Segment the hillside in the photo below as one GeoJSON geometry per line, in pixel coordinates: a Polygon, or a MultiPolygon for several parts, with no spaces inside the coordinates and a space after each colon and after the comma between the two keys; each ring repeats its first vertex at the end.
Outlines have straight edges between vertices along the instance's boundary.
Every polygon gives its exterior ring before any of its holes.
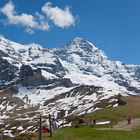
{"type": "MultiPolygon", "coordinates": [[[[140,97],[138,96],[128,96],[126,97],[121,97],[122,102],[123,101],[127,103],[126,104],[120,106],[107,108],[102,110],[96,111],[94,113],[90,113],[86,115],[85,115],[84,119],[85,123],[81,125],[80,124],[78,128],[73,127],[65,128],[61,128],[55,131],[52,138],[49,137],[49,134],[43,134],[43,140],[47,139],[50,140],[64,140],[68,139],[75,140],[88,140],[86,139],[96,140],[100,139],[105,140],[113,140],[111,139],[118,140],[124,140],[127,135],[127,140],[138,140],[140,135],[139,133],[140,127],[140,117],[139,109],[140,107],[140,97]],[[132,125],[127,125],[127,121],[126,119],[128,114],[130,114],[130,112],[133,118],[132,121],[132,125]],[[112,123],[110,124],[102,125],[98,125],[100,121],[101,122],[105,122],[103,121],[109,121],[112,123]],[[97,124],[93,127],[92,124],[92,120],[96,117],[97,124]]],[[[13,139],[13,140],[17,140],[22,138],[31,139],[37,140],[38,136],[38,133],[36,133],[36,137],[31,135],[34,135],[32,134],[22,134],[13,139]]],[[[10,138],[6,140],[12,140],[12,138],[10,138]]]]}

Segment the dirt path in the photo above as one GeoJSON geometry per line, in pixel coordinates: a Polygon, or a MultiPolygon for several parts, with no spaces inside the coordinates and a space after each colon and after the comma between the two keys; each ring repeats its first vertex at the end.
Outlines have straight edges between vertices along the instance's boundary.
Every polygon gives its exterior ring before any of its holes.
{"type": "Polygon", "coordinates": [[[113,128],[99,128],[96,130],[117,130],[130,131],[134,128],[138,126],[140,126],[140,118],[136,118],[138,119],[134,119],[131,121],[131,125],[129,125],[127,124],[127,120],[123,121],[118,123],[117,125],[113,126],[113,128]]]}

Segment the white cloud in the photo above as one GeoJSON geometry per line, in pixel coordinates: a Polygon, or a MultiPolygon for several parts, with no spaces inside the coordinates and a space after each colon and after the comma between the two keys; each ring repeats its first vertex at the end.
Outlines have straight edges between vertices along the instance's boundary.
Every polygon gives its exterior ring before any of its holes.
{"type": "Polygon", "coordinates": [[[6,17],[7,15],[7,20],[5,21],[9,23],[8,24],[22,25],[23,26],[27,27],[26,30],[29,34],[29,30],[30,28],[30,32],[31,34],[31,30],[34,31],[31,29],[36,29],[44,31],[48,31],[49,27],[48,22],[45,21],[45,17],[44,19],[42,15],[42,18],[40,18],[41,16],[40,14],[40,17],[36,16],[36,17],[32,15],[24,13],[23,13],[20,15],[17,14],[15,10],[15,6],[10,0],[10,2],[6,4],[3,8],[0,8],[0,12],[2,12],[6,17]]]}
{"type": "Polygon", "coordinates": [[[25,29],[25,32],[29,33],[30,35],[34,34],[34,30],[32,30],[32,29],[28,27],[28,28],[25,29]]]}
{"type": "Polygon", "coordinates": [[[64,10],[56,6],[57,7],[52,7],[52,4],[49,2],[48,2],[42,7],[42,11],[47,15],[49,19],[53,21],[56,26],[63,28],[68,27],[75,24],[75,18],[72,14],[69,8],[70,7],[66,7],[64,10]]]}
{"type": "Polygon", "coordinates": [[[48,31],[50,27],[48,23],[49,20],[52,20],[55,25],[62,28],[69,27],[73,25],[75,25],[76,18],[73,16],[69,8],[70,7],[64,7],[66,8],[62,9],[56,6],[54,7],[51,6],[53,5],[49,2],[45,3],[43,7],[42,6],[42,11],[43,13],[41,14],[37,12],[33,15],[25,13],[18,14],[15,10],[15,6],[13,2],[11,1],[9,1],[4,7],[0,8],[0,13],[3,13],[6,17],[6,19],[2,20],[1,18],[1,20],[5,25],[9,24],[14,25],[19,25],[25,27],[25,32],[30,33],[28,34],[33,34],[35,29],[38,30],[44,31],[48,31]]]}

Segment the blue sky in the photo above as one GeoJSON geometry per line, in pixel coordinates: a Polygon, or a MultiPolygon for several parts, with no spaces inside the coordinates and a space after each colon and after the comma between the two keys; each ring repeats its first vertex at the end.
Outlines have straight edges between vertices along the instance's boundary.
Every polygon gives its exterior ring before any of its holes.
{"type": "Polygon", "coordinates": [[[43,0],[0,0],[0,34],[5,36],[11,40],[25,44],[32,43],[32,42],[41,44],[45,47],[58,47],[68,42],[75,37],[81,37],[86,39],[90,41],[97,47],[103,50],[108,56],[112,60],[118,60],[122,61],[127,64],[140,64],[140,54],[139,56],[140,48],[140,0],[49,0],[51,1],[43,0]]]}

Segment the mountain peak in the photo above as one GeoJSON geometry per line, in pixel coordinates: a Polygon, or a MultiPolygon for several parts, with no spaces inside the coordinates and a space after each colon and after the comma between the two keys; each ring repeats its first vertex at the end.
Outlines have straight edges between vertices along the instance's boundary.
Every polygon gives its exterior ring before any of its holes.
{"type": "Polygon", "coordinates": [[[99,49],[97,48],[90,42],[83,38],[79,37],[75,37],[70,43],[71,44],[76,44],[74,45],[81,47],[79,48],[87,47],[94,50],[95,50],[99,49]]]}
{"type": "Polygon", "coordinates": [[[75,37],[75,39],[74,37],[72,41],[76,42],[85,41],[85,39],[80,37],[75,37]]]}
{"type": "Polygon", "coordinates": [[[28,45],[29,48],[33,50],[42,50],[43,48],[44,47],[40,45],[35,43],[32,43],[28,45]]]}
{"type": "Polygon", "coordinates": [[[59,50],[63,50],[76,51],[76,50],[79,51],[90,50],[92,53],[94,50],[98,50],[98,48],[97,48],[91,43],[85,39],[84,38],[76,37],[74,38],[68,43],[59,48],[56,49],[59,50]]]}

